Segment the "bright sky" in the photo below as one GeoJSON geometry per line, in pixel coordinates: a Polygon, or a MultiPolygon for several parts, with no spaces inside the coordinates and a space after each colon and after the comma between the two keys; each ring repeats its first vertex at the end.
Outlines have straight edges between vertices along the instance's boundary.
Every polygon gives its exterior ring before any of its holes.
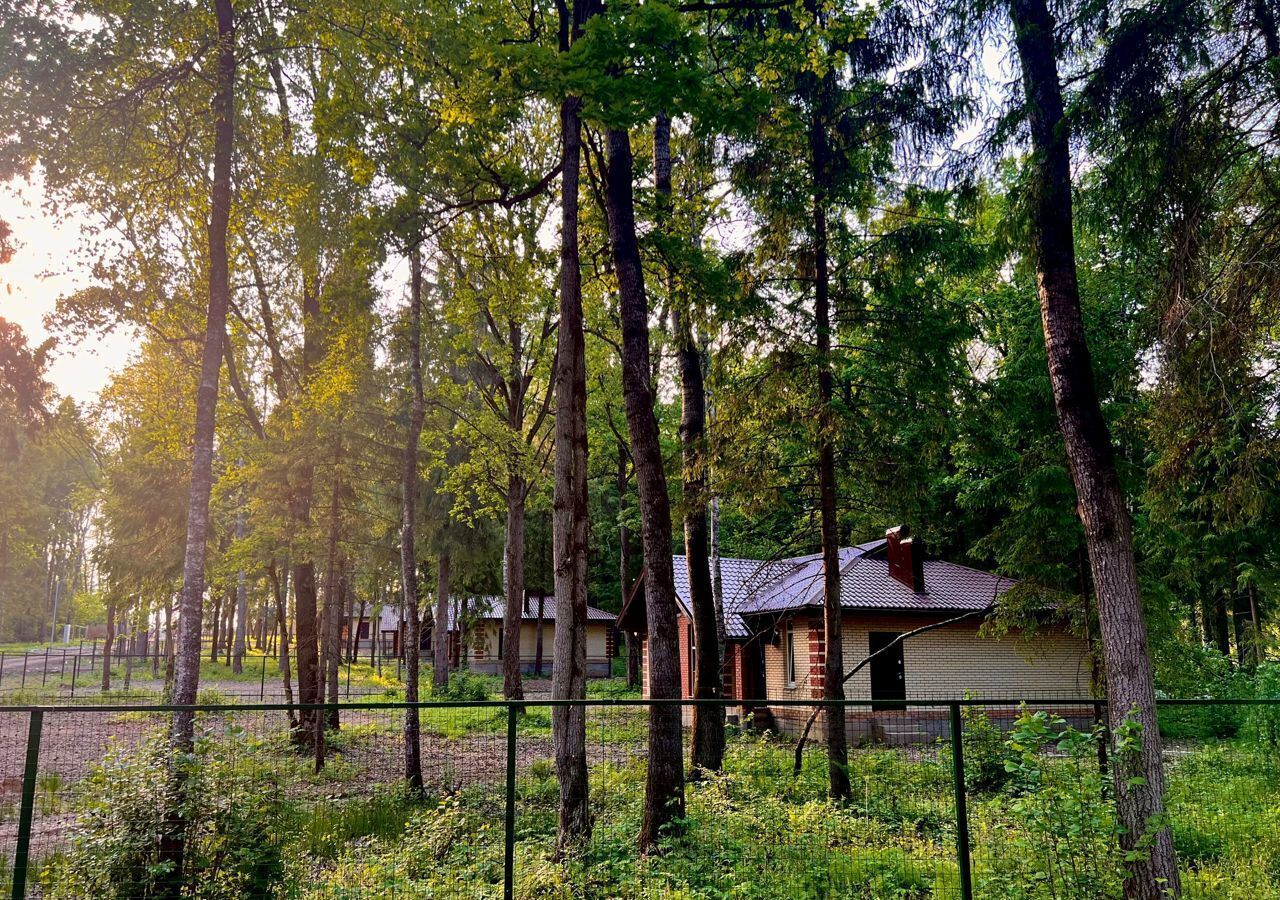
{"type": "MultiPolygon", "coordinates": [[[[0,184],[0,217],[11,226],[17,250],[11,263],[0,267],[0,316],[21,326],[31,345],[36,346],[50,336],[44,318],[53,311],[58,297],[87,285],[92,278],[77,252],[80,242],[79,218],[73,215],[59,220],[42,209],[44,194],[38,177],[29,183],[0,184]]],[[[134,342],[127,334],[117,333],[77,345],[60,341],[54,351],[48,377],[59,393],[84,403],[93,401],[107,382],[111,373],[125,365],[134,342]]]]}

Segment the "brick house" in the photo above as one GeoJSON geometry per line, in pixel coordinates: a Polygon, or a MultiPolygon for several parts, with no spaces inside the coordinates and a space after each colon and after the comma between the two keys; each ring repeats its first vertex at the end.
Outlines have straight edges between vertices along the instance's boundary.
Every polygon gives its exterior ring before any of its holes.
{"type": "MultiPolygon", "coordinates": [[[[843,657],[846,671],[903,633],[969,614],[967,619],[901,641],[877,657],[845,684],[846,698],[878,701],[864,711],[849,710],[852,738],[877,730],[877,720],[920,720],[942,715],[914,709],[909,717],[895,700],[973,697],[1000,699],[1089,697],[1090,677],[1087,642],[1058,625],[1045,623],[1028,635],[1014,629],[998,637],[981,634],[982,621],[1015,580],[924,555],[922,543],[900,525],[881,539],[840,550],[843,657]]],[[[823,625],[823,568],[820,554],[771,561],[721,558],[721,573],[726,632],[724,675],[726,697],[743,701],[737,713],[770,717],[779,729],[793,730],[809,716],[809,708],[770,706],[768,701],[822,698],[825,673],[825,637],[823,625]]],[[[696,654],[685,557],[675,557],[682,695],[691,698],[696,654]]],[[[640,634],[644,651],[643,687],[647,693],[648,677],[643,592],[637,589],[619,616],[619,626],[640,634]]]]}
{"type": "MultiPolygon", "coordinates": [[[[506,605],[501,597],[473,597],[465,615],[469,669],[474,672],[501,674],[504,643],[503,625],[506,605]]],[[[539,630],[542,634],[541,675],[551,675],[556,618],[555,613],[555,597],[543,597],[527,597],[521,612],[520,654],[522,671],[526,674],[535,674],[539,667],[538,642],[539,630]]],[[[590,606],[587,610],[586,645],[587,677],[610,677],[611,663],[616,651],[615,615],[590,606]]],[[[456,623],[450,620],[451,634],[457,635],[456,623]]],[[[456,608],[450,612],[456,617],[456,608]]]]}

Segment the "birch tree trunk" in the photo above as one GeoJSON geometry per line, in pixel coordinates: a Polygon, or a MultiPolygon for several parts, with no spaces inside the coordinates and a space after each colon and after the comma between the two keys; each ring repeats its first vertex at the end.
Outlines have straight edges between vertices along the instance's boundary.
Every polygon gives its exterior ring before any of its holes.
{"type": "MultiPolygon", "coordinates": [[[[610,242],[619,291],[621,323],[624,400],[640,508],[648,639],[649,695],[651,699],[677,699],[681,696],[673,566],[671,512],[655,410],[655,398],[652,386],[648,307],[634,217],[633,180],[634,165],[628,131],[614,128],[607,133],[608,160],[605,178],[605,200],[608,212],[610,242]]],[[[649,746],[644,813],[639,838],[640,847],[649,850],[684,813],[684,783],[681,709],[672,705],[649,706],[649,746]]]]}
{"type": "Polygon", "coordinates": [[[1116,468],[1111,440],[1097,394],[1083,324],[1075,258],[1069,146],[1070,128],[1064,116],[1052,17],[1045,0],[1011,0],[1010,5],[1034,152],[1031,203],[1032,241],[1049,369],[1057,413],[1078,498],[1077,508],[1084,530],[1097,601],[1112,735],[1123,735],[1131,721],[1141,728],[1140,743],[1118,745],[1113,753],[1117,813],[1124,830],[1120,843],[1126,852],[1135,850],[1123,891],[1129,900],[1152,900],[1180,894],[1180,882],[1170,828],[1164,822],[1164,778],[1151,663],[1139,592],[1129,513],[1116,468]]]}
{"type": "MultiPolygon", "coordinates": [[[[578,226],[581,155],[581,99],[569,95],[560,106],[562,179],[560,260],[555,385],[555,448],[553,509],[554,580],[556,609],[553,654],[552,698],[559,700],[584,698],[586,690],[586,656],[588,517],[585,341],[578,226]]],[[[584,707],[552,707],[553,744],[560,794],[556,856],[560,858],[588,839],[591,831],[586,750],[586,713],[584,707]]],[[[568,53],[596,0],[575,0],[571,14],[566,0],[557,0],[559,53],[568,53]]]]}
{"type": "MultiPolygon", "coordinates": [[[[404,768],[406,782],[411,793],[420,793],[423,785],[421,759],[420,716],[416,704],[419,700],[420,662],[420,612],[421,590],[416,554],[416,501],[419,488],[418,455],[425,410],[425,400],[422,376],[421,327],[422,282],[421,251],[416,247],[410,254],[410,286],[409,349],[411,405],[401,472],[401,518],[400,551],[402,595],[407,620],[405,698],[407,704],[403,732],[404,768]]],[[[376,644],[375,625],[370,625],[371,646],[376,644]]],[[[380,610],[375,609],[375,618],[380,622],[380,610]]]]}
{"type": "Polygon", "coordinates": [[[506,700],[523,700],[520,641],[525,588],[525,480],[515,473],[508,476],[507,499],[507,516],[504,553],[506,574],[503,630],[503,693],[506,700]]]}
{"type": "MultiPolygon", "coordinates": [[[[198,693],[206,554],[210,523],[209,515],[219,378],[226,337],[226,320],[230,297],[229,262],[227,239],[232,196],[232,169],[234,146],[234,105],[236,62],[234,15],[231,0],[213,0],[219,40],[212,111],[215,124],[211,205],[208,229],[209,271],[208,305],[196,410],[180,609],[179,640],[181,644],[172,699],[176,705],[193,704],[198,693]]],[[[174,714],[171,740],[176,748],[187,752],[193,742],[194,715],[183,710],[174,714]]],[[[181,869],[181,847],[176,858],[178,873],[181,869]]]]}

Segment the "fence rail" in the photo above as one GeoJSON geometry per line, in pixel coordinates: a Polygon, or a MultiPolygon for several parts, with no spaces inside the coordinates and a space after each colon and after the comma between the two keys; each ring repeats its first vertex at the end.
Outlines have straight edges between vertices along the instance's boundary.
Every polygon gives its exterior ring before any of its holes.
{"type": "MultiPolygon", "coordinates": [[[[1025,707],[1016,700],[924,698],[897,701],[892,710],[865,698],[842,702],[853,743],[849,767],[855,796],[844,805],[824,801],[825,749],[819,742],[806,751],[802,775],[791,774],[794,740],[753,729],[755,718],[739,702],[627,699],[472,701],[163,705],[0,706],[0,805],[17,793],[16,828],[0,825],[0,845],[11,864],[11,897],[97,893],[76,863],[84,835],[98,828],[97,843],[147,823],[111,819],[115,813],[145,817],[155,801],[145,792],[147,748],[161,742],[172,713],[193,710],[202,739],[210,746],[210,802],[227,819],[264,803],[302,813],[273,821],[272,842],[305,845],[312,884],[281,896],[395,897],[421,873],[395,853],[393,837],[406,833],[405,817],[425,816],[413,830],[445,834],[456,816],[474,854],[455,860],[447,838],[432,846],[440,867],[424,897],[520,896],[522,879],[558,878],[583,896],[625,896],[598,872],[615,871],[641,897],[685,896],[689,883],[715,889],[705,896],[997,897],[1056,878],[1056,893],[1020,895],[1074,897],[1070,884],[1102,897],[1114,878],[1107,841],[1116,838],[1099,758],[1058,737],[1065,721],[1085,735],[1105,710],[1096,697],[1029,698],[1025,707]],[[684,830],[663,853],[647,859],[628,853],[644,787],[647,709],[673,706],[691,713],[723,706],[729,720],[725,774],[692,782],[684,830]],[[561,861],[553,848],[557,794],[548,714],[555,707],[581,708],[587,721],[591,800],[597,812],[592,842],[561,861]],[[424,788],[437,805],[402,799],[402,722],[411,709],[422,720],[424,788]],[[340,720],[321,750],[322,769],[290,739],[290,723],[308,714],[340,720]],[[778,895],[740,881],[770,874],[780,879],[778,895]],[[349,852],[371,852],[376,860],[352,867],[349,852]],[[1017,748],[1038,740],[1033,764],[1017,748]],[[1053,819],[1079,815],[1057,836],[1053,819]],[[331,895],[319,886],[328,876],[338,880],[331,895]],[[363,886],[365,876],[387,888],[363,886]]],[[[1234,740],[1171,741],[1175,837],[1213,833],[1215,860],[1257,841],[1216,820],[1219,810],[1195,807],[1182,783],[1203,770],[1259,773],[1273,808],[1280,786],[1274,756],[1234,740]]],[[[1280,699],[1161,700],[1172,723],[1189,714],[1240,718],[1242,709],[1280,713],[1280,699]]],[[[775,725],[830,704],[816,700],[768,701],[775,725]]]]}

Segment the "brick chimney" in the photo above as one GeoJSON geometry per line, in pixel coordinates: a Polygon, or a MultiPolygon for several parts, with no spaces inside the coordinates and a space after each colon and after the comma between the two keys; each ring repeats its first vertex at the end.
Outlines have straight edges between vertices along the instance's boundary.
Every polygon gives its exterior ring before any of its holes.
{"type": "Polygon", "coordinates": [[[924,550],[923,542],[916,538],[911,537],[908,526],[900,525],[886,530],[889,575],[917,593],[923,593],[925,589],[923,568],[924,550]]]}

